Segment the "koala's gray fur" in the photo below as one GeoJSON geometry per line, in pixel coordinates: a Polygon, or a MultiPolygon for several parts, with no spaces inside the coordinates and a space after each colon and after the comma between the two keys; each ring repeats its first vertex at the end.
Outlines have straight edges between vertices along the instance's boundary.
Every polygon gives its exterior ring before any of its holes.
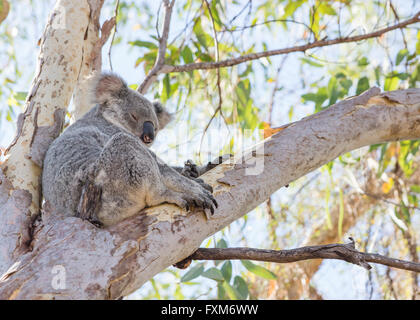
{"type": "Polygon", "coordinates": [[[82,192],[89,182],[101,190],[101,198],[97,206],[96,217],[90,218],[105,226],[112,225],[139,212],[143,208],[167,202],[175,204],[187,210],[193,206],[203,209],[208,208],[213,212],[217,204],[211,193],[211,187],[193,176],[189,178],[164,163],[148,148],[156,133],[170,121],[170,114],[157,102],[152,103],[135,91],[130,89],[120,77],[114,74],[103,74],[98,77],[93,89],[96,105],[85,116],[67,128],[49,147],[44,161],[42,181],[42,189],[45,200],[49,202],[55,211],[70,216],[78,215],[77,209],[80,202],[82,192]],[[150,133],[144,123],[153,123],[154,134],[150,133]],[[144,138],[147,131],[149,138],[144,138]]]}

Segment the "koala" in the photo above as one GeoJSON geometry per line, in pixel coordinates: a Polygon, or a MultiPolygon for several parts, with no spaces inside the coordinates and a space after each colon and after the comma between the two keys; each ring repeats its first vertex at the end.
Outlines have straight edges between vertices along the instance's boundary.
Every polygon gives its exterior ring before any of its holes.
{"type": "Polygon", "coordinates": [[[58,138],[54,140],[47,151],[43,164],[42,185],[43,196],[55,212],[59,212],[67,216],[79,216],[99,226],[108,226],[113,225],[124,219],[134,215],[144,208],[165,203],[174,204],[188,211],[195,207],[202,210],[209,209],[213,215],[217,203],[212,194],[212,188],[197,177],[214,166],[197,167],[188,160],[184,168],[172,168],[159,159],[149,148],[160,130],[164,128],[171,119],[170,115],[159,102],[151,102],[137,92],[129,88],[121,77],[112,73],[102,73],[96,80],[92,90],[95,106],[85,115],[66,129],[58,138]],[[81,208],[86,208],[86,202],[90,203],[88,211],[83,213],[81,208]]]}

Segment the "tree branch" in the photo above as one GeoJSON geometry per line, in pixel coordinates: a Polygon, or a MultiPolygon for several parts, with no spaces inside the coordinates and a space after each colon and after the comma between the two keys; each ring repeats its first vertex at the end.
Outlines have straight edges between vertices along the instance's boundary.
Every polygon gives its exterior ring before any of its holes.
{"type": "MultiPolygon", "coordinates": [[[[241,217],[264,201],[278,189],[329,162],[340,155],[363,146],[389,141],[413,139],[420,139],[420,89],[411,89],[380,93],[379,88],[373,88],[359,96],[344,100],[322,111],[291,124],[257,145],[254,150],[235,158],[234,162],[224,162],[202,176],[203,180],[213,187],[213,193],[219,205],[213,216],[208,220],[203,212],[188,213],[176,206],[167,204],[145,209],[138,214],[114,226],[104,229],[97,228],[88,222],[75,217],[67,217],[45,210],[41,224],[33,231],[33,240],[29,251],[12,261],[13,265],[0,279],[0,299],[115,299],[132,293],[159,272],[193,254],[205,239],[241,217]],[[53,276],[52,271],[57,264],[65,269],[65,288],[51,286],[53,276]]],[[[4,212],[3,197],[0,192],[0,211],[4,212]]],[[[2,181],[0,188],[8,185],[7,179],[2,181]]],[[[379,257],[371,255],[372,262],[379,261],[379,257]]]]}
{"type": "Polygon", "coordinates": [[[229,67],[237,65],[246,62],[272,56],[286,54],[294,52],[304,52],[310,49],[334,45],[344,43],[355,42],[378,37],[388,32],[398,29],[402,29],[409,25],[420,22],[420,12],[417,12],[413,17],[389,27],[384,28],[367,34],[328,40],[322,40],[316,41],[303,45],[280,49],[248,54],[235,58],[212,62],[192,63],[184,65],[162,65],[158,73],[162,73],[183,72],[195,70],[204,70],[229,67]]]}
{"type": "Polygon", "coordinates": [[[173,7],[175,0],[171,0],[171,2],[168,0],[164,0],[164,6],[165,10],[164,15],[164,20],[162,36],[159,39],[159,47],[157,57],[155,64],[149,73],[140,85],[137,91],[142,94],[145,94],[150,86],[155,80],[157,76],[161,71],[164,65],[165,56],[167,45],[168,38],[169,34],[170,24],[173,7]]]}
{"type": "Polygon", "coordinates": [[[346,244],[333,244],[310,246],[285,250],[270,250],[250,248],[200,248],[196,251],[188,258],[180,262],[181,267],[187,260],[250,260],[280,263],[288,263],[313,259],[332,259],[343,260],[363,267],[368,270],[372,268],[367,262],[371,262],[409,271],[420,272],[420,263],[391,258],[377,254],[361,252],[355,249],[354,241],[350,238],[351,242],[346,244]]]}
{"type": "Polygon", "coordinates": [[[113,71],[112,60],[112,56],[111,58],[113,45],[115,37],[115,36],[117,32],[117,20],[120,2],[120,0],[117,0],[115,7],[114,12],[115,21],[114,28],[111,39],[110,46],[108,51],[108,55],[110,70],[113,71]]]}

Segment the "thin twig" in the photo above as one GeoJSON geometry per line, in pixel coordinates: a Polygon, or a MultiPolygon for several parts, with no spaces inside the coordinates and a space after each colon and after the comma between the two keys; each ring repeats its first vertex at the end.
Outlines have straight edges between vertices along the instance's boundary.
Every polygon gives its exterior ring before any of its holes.
{"type": "MultiPolygon", "coordinates": [[[[397,22],[400,22],[400,19],[398,14],[393,4],[392,5],[392,1],[389,1],[390,6],[391,10],[392,11],[395,18],[396,18],[397,22]]],[[[400,29],[402,37],[403,43],[404,43],[404,47],[408,50],[408,46],[407,41],[405,38],[405,35],[403,29],[400,29]]]]}
{"type": "Polygon", "coordinates": [[[252,0],[249,0],[245,6],[229,21],[229,24],[232,24],[245,10],[248,6],[252,5],[252,0]]]}
{"type": "Polygon", "coordinates": [[[364,190],[359,190],[359,192],[369,197],[374,199],[379,200],[397,207],[403,207],[408,209],[419,210],[420,210],[420,207],[414,206],[404,205],[400,204],[388,199],[382,197],[368,192],[362,191],[364,190]]]}
{"type": "MultiPolygon", "coordinates": [[[[215,111],[213,115],[207,125],[202,135],[201,141],[200,143],[199,154],[201,154],[201,149],[204,138],[205,135],[212,121],[215,117],[218,111],[223,117],[222,110],[222,103],[223,103],[221,87],[220,70],[218,67],[217,72],[217,84],[219,101],[218,106],[215,111]]],[[[219,60],[219,45],[218,41],[216,28],[214,19],[213,15],[211,11],[211,8],[207,0],[204,0],[208,9],[212,24],[214,41],[215,43],[215,59],[217,63],[219,60]]]]}
{"type": "Polygon", "coordinates": [[[110,48],[109,46],[108,54],[110,70],[113,71],[112,61],[111,57],[112,53],[112,49],[115,37],[115,35],[117,32],[117,18],[119,7],[119,0],[117,0],[114,12],[115,22],[113,33],[111,39],[110,48]]]}
{"type": "Polygon", "coordinates": [[[170,1],[168,0],[164,0],[163,2],[165,10],[164,17],[164,21],[162,34],[159,38],[159,45],[158,52],[155,64],[152,69],[138,88],[138,92],[143,94],[147,92],[148,89],[157,76],[160,72],[164,65],[165,55],[166,51],[172,13],[175,0],[170,1]]]}
{"type": "Polygon", "coordinates": [[[204,138],[204,137],[212,122],[216,116],[219,111],[221,111],[221,106],[219,103],[219,105],[214,112],[206,126],[203,132],[200,143],[199,151],[199,155],[201,155],[201,151],[202,145],[204,138]]]}
{"type": "Polygon", "coordinates": [[[313,35],[315,41],[319,40],[318,39],[317,36],[313,31],[313,27],[315,19],[315,15],[318,9],[321,4],[321,2],[315,6],[314,4],[310,10],[311,13],[312,11],[311,20],[312,20],[311,23],[310,30],[312,31],[312,35],[313,35]]]}
{"type": "Polygon", "coordinates": [[[291,198],[291,199],[290,203],[292,204],[294,203],[296,198],[303,190],[305,188],[311,183],[317,179],[320,175],[321,174],[319,171],[310,178],[303,184],[302,185],[295,193],[291,198]]]}
{"type": "Polygon", "coordinates": [[[191,256],[175,265],[176,266],[186,265],[186,260],[250,260],[280,263],[288,263],[313,259],[330,259],[343,260],[363,267],[368,270],[372,268],[367,262],[385,265],[391,267],[416,272],[420,272],[420,263],[396,259],[377,254],[371,253],[361,252],[355,249],[354,240],[350,238],[351,242],[346,244],[333,244],[310,246],[286,250],[270,250],[250,248],[198,248],[191,256]]]}
{"type": "Polygon", "coordinates": [[[212,24],[214,41],[215,43],[215,59],[217,63],[219,60],[219,45],[218,41],[217,34],[214,17],[213,16],[209,2],[207,0],[203,0],[206,4],[209,14],[212,24]]]}
{"type": "Polygon", "coordinates": [[[289,55],[285,55],[282,60],[276,72],[275,83],[272,92],[269,104],[268,119],[268,123],[271,128],[273,124],[272,125],[273,112],[275,96],[278,90],[279,86],[279,76],[281,71],[288,56],[289,55]]]}
{"type": "MultiPolygon", "coordinates": [[[[203,7],[203,4],[201,4],[194,14],[193,18],[188,22],[187,22],[182,30],[175,36],[173,38],[169,44],[171,45],[174,44],[177,39],[184,33],[186,33],[186,32],[190,25],[197,22],[197,18],[200,14],[203,7]]],[[[181,44],[180,47],[179,45],[180,51],[183,46],[183,44],[186,40],[187,39],[183,39],[181,44]]]]}
{"type": "Polygon", "coordinates": [[[269,24],[277,22],[288,22],[297,24],[302,25],[307,29],[313,34],[313,30],[306,23],[298,21],[291,19],[272,19],[261,22],[257,22],[253,24],[249,25],[245,25],[240,27],[236,27],[235,29],[228,29],[226,28],[218,32],[220,33],[231,32],[231,33],[236,32],[237,32],[252,28],[269,24]]]}
{"type": "Polygon", "coordinates": [[[420,22],[420,12],[417,12],[412,18],[388,27],[366,34],[328,40],[327,39],[311,42],[304,45],[297,46],[248,54],[230,59],[222,60],[218,62],[209,62],[193,63],[182,65],[165,65],[160,69],[160,73],[182,72],[196,70],[205,70],[228,67],[234,66],[246,62],[272,56],[286,54],[294,52],[304,52],[310,49],[334,45],[337,44],[355,42],[378,37],[386,33],[397,29],[401,29],[411,24],[420,22]]]}
{"type": "MultiPolygon", "coordinates": [[[[389,4],[392,11],[398,23],[400,21],[399,16],[393,4],[392,5],[392,1],[389,1],[389,4]]],[[[400,29],[401,33],[401,36],[404,44],[404,48],[408,51],[408,44],[406,39],[405,34],[403,29],[400,29]]],[[[408,59],[406,59],[405,66],[405,70],[407,74],[408,72],[408,59]]]]}
{"type": "Polygon", "coordinates": [[[159,5],[156,17],[156,22],[155,26],[157,38],[159,39],[161,38],[159,30],[159,22],[160,12],[162,5],[162,1],[159,5]]]}

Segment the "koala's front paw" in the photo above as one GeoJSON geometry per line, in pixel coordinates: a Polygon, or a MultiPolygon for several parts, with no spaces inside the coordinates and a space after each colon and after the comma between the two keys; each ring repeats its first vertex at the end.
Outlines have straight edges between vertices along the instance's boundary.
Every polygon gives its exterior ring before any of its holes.
{"type": "Polygon", "coordinates": [[[211,185],[208,184],[203,180],[199,178],[192,178],[192,180],[196,182],[211,193],[213,193],[213,189],[211,185]]]}
{"type": "Polygon", "coordinates": [[[203,210],[208,209],[210,210],[211,214],[214,214],[215,208],[218,208],[218,203],[210,192],[200,185],[198,185],[198,188],[193,187],[190,193],[184,194],[182,198],[187,202],[187,212],[193,207],[198,208],[203,210]]]}
{"type": "Polygon", "coordinates": [[[199,173],[197,165],[190,160],[188,160],[184,163],[184,167],[181,172],[182,175],[189,178],[197,178],[199,175],[199,173]]]}
{"type": "Polygon", "coordinates": [[[225,154],[223,155],[218,157],[213,160],[214,161],[208,162],[208,164],[206,165],[205,172],[206,172],[214,168],[220,164],[228,159],[232,158],[233,156],[233,154],[225,154]]]}
{"type": "Polygon", "coordinates": [[[198,166],[190,160],[188,160],[184,163],[184,167],[181,172],[182,175],[198,183],[199,184],[211,193],[213,192],[213,188],[203,180],[197,177],[200,175],[200,174],[198,166]]]}

